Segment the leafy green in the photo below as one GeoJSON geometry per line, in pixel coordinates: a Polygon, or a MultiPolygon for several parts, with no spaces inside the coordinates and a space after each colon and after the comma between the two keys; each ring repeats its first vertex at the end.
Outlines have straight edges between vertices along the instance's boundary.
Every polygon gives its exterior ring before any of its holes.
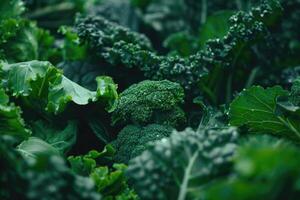
{"type": "MultiPolygon", "coordinates": [[[[37,27],[36,23],[30,21],[24,20],[18,20],[15,25],[17,27],[14,36],[9,38],[2,44],[0,44],[1,52],[0,58],[6,60],[11,63],[16,62],[20,62],[34,60],[50,60],[54,57],[56,53],[56,49],[54,49],[54,37],[52,37],[48,31],[41,29],[37,27]]],[[[12,26],[12,24],[6,24],[6,25],[12,26]]]]}
{"type": "Polygon", "coordinates": [[[72,156],[68,157],[68,159],[71,165],[72,170],[78,174],[83,175],[88,175],[98,166],[96,165],[104,164],[108,164],[106,163],[113,159],[112,158],[115,153],[115,149],[110,145],[106,145],[103,151],[101,152],[95,151],[97,150],[92,150],[86,154],[82,156],[72,156]]]}
{"type": "Polygon", "coordinates": [[[3,64],[4,73],[8,81],[4,82],[7,88],[12,92],[13,96],[20,97],[26,102],[32,106],[36,106],[41,109],[44,109],[48,112],[57,114],[65,110],[66,106],[71,102],[72,102],[78,105],[86,105],[92,102],[103,102],[107,110],[113,110],[117,96],[116,87],[111,78],[105,77],[98,77],[97,80],[98,86],[97,91],[91,91],[83,87],[63,76],[61,71],[60,71],[48,62],[38,61],[27,62],[12,64],[3,64]]]}
{"type": "MultiPolygon", "coordinates": [[[[71,172],[61,157],[52,154],[42,155],[41,154],[37,155],[35,159],[28,162],[22,158],[18,150],[13,147],[14,138],[1,135],[0,138],[0,154],[2,163],[1,166],[1,175],[0,182],[1,186],[0,191],[0,195],[1,199],[28,199],[37,200],[43,198],[43,199],[54,200],[72,199],[77,200],[100,200],[100,195],[96,192],[94,184],[90,179],[79,176],[71,172]],[[50,187],[44,187],[46,186],[52,186],[50,187]]],[[[32,152],[33,149],[28,146],[26,148],[32,152]]]]}
{"type": "Polygon", "coordinates": [[[84,176],[89,176],[95,183],[98,192],[102,194],[104,199],[120,199],[133,200],[138,199],[137,195],[128,186],[126,181],[125,172],[127,166],[123,164],[113,164],[112,168],[107,167],[102,165],[107,165],[107,162],[111,161],[112,158],[115,152],[111,145],[107,145],[104,150],[100,152],[93,150],[88,153],[88,154],[80,156],[70,156],[68,159],[71,165],[73,171],[84,176]]]}
{"type": "Polygon", "coordinates": [[[29,137],[28,139],[23,141],[19,146],[18,144],[17,150],[23,155],[29,159],[34,158],[32,159],[36,159],[39,155],[40,156],[47,155],[45,156],[54,155],[59,155],[59,153],[58,149],[57,149],[50,144],[46,142],[41,139],[34,137],[29,137]]]}
{"type": "Polygon", "coordinates": [[[73,145],[75,144],[77,136],[77,124],[75,121],[71,121],[67,123],[66,127],[62,129],[58,128],[60,127],[55,127],[53,124],[51,125],[45,122],[40,120],[35,122],[32,127],[32,135],[41,139],[48,143],[58,150],[61,153],[65,153],[70,150],[73,145]]]}
{"type": "Polygon", "coordinates": [[[251,138],[238,149],[237,155],[234,161],[233,176],[230,177],[224,180],[218,181],[210,187],[204,189],[206,194],[206,199],[212,200],[215,199],[230,199],[237,200],[246,199],[244,200],[256,199],[261,200],[266,198],[271,200],[284,198],[285,199],[296,199],[300,192],[298,187],[299,179],[299,168],[298,170],[299,161],[294,157],[299,153],[299,149],[284,141],[279,140],[275,138],[265,137],[260,137],[258,138],[251,138]]]}
{"type": "Polygon", "coordinates": [[[25,126],[24,120],[22,119],[21,114],[22,113],[19,107],[15,106],[14,104],[9,102],[9,97],[5,94],[4,90],[0,87],[0,135],[10,135],[19,137],[21,139],[25,139],[29,137],[30,133],[30,132],[25,126]]]}
{"type": "Polygon", "coordinates": [[[259,86],[254,86],[241,92],[239,96],[231,103],[229,112],[230,120],[230,124],[234,126],[239,126],[246,125],[250,130],[250,132],[259,133],[269,133],[281,136],[289,137],[296,140],[299,140],[300,134],[300,129],[299,124],[297,118],[286,114],[277,112],[276,106],[278,97],[288,95],[288,91],[282,89],[281,87],[277,86],[270,88],[265,89],[259,86]]]}
{"type": "Polygon", "coordinates": [[[233,11],[219,11],[221,12],[217,12],[212,15],[208,17],[205,23],[201,28],[200,33],[200,37],[199,41],[201,46],[204,47],[206,43],[209,39],[214,39],[218,38],[220,39],[224,37],[227,33],[229,29],[229,18],[233,15],[233,11]]]}
{"type": "Polygon", "coordinates": [[[130,179],[133,183],[135,189],[142,199],[198,199],[200,194],[196,190],[203,184],[208,183],[211,179],[224,173],[231,161],[236,148],[236,143],[237,133],[235,128],[208,129],[203,129],[198,132],[188,129],[181,132],[174,131],[169,138],[165,138],[155,142],[139,156],[130,161],[127,173],[130,179]]]}
{"type": "Polygon", "coordinates": [[[300,41],[300,0],[130,0],[2,0],[0,6],[0,200],[124,200],[151,199],[206,200],[213,199],[260,200],[297,199],[300,194],[299,164],[300,114],[300,41]]]}

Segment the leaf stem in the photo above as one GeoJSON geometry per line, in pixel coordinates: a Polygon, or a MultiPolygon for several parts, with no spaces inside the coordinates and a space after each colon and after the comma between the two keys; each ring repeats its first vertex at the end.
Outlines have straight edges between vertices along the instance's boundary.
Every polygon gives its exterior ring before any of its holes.
{"type": "Polygon", "coordinates": [[[182,183],[180,187],[179,196],[178,195],[178,200],[185,200],[188,186],[188,180],[189,182],[191,172],[194,164],[199,154],[199,151],[196,151],[191,158],[189,162],[185,171],[182,183]]]}

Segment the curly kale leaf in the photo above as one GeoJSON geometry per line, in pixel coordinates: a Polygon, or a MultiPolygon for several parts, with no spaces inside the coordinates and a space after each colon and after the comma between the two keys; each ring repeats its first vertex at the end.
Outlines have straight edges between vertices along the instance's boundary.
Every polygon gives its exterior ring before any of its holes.
{"type": "Polygon", "coordinates": [[[115,124],[119,123],[122,124],[130,123],[137,124],[146,124],[153,123],[164,124],[173,126],[177,126],[185,121],[185,115],[179,106],[181,104],[184,102],[184,93],[183,89],[179,84],[171,82],[166,80],[162,81],[154,81],[146,80],[131,86],[120,94],[119,100],[115,110],[112,116],[112,123],[115,124]]]}
{"type": "Polygon", "coordinates": [[[36,59],[45,60],[50,59],[56,54],[56,50],[53,48],[54,42],[54,38],[50,35],[48,31],[41,29],[37,27],[36,23],[27,20],[20,17],[25,9],[23,1],[17,0],[5,0],[1,3],[0,8],[0,59],[9,61],[10,62],[19,62],[32,60],[36,59]]]}
{"type": "Polygon", "coordinates": [[[201,195],[197,192],[197,188],[206,183],[213,178],[218,176],[224,173],[231,162],[233,154],[236,148],[236,143],[237,133],[235,128],[208,129],[203,129],[198,132],[188,129],[182,132],[174,131],[169,138],[165,138],[159,141],[154,142],[150,147],[139,156],[131,160],[128,167],[127,174],[135,189],[142,199],[195,199],[201,195]]]}
{"type": "Polygon", "coordinates": [[[57,114],[63,112],[68,104],[73,103],[77,105],[86,105],[92,102],[101,103],[105,105],[107,110],[115,109],[115,101],[117,97],[116,86],[110,77],[97,77],[96,81],[98,86],[96,91],[91,91],[66,78],[58,69],[48,62],[38,61],[30,61],[28,62],[24,62],[12,64],[7,64],[3,63],[2,66],[4,73],[4,78],[3,82],[7,89],[11,92],[13,96],[22,98],[25,104],[29,104],[29,106],[45,110],[48,112],[57,114]]]}
{"type": "Polygon", "coordinates": [[[83,176],[87,176],[92,173],[92,172],[96,167],[101,165],[103,166],[108,164],[112,161],[113,157],[115,154],[115,149],[110,145],[106,145],[101,153],[95,150],[90,150],[87,154],[78,156],[69,156],[68,159],[72,169],[75,173],[83,176]]]}
{"type": "Polygon", "coordinates": [[[24,121],[21,116],[22,113],[20,108],[9,102],[9,97],[5,94],[4,89],[0,87],[0,135],[10,135],[15,136],[22,140],[28,138],[31,132],[25,127],[25,125],[24,121]]]}
{"type": "Polygon", "coordinates": [[[173,57],[169,57],[159,56],[151,51],[151,46],[147,38],[118,25],[110,22],[102,18],[94,17],[88,17],[84,18],[78,18],[76,25],[76,30],[80,38],[84,41],[88,42],[89,46],[96,49],[102,59],[115,66],[121,65],[130,68],[136,68],[142,71],[146,77],[157,80],[162,80],[166,79],[181,83],[184,87],[189,88],[198,81],[202,77],[206,75],[206,71],[205,67],[199,66],[199,60],[203,59],[204,55],[195,56],[185,59],[177,56],[173,57]]]}
{"type": "Polygon", "coordinates": [[[299,149],[284,141],[268,136],[262,136],[260,137],[248,138],[246,142],[239,147],[237,151],[237,155],[234,160],[234,164],[232,176],[222,179],[203,189],[203,193],[205,193],[205,199],[210,200],[226,199],[239,200],[249,200],[253,199],[262,200],[267,198],[271,200],[280,199],[296,199],[300,192],[298,185],[300,179],[299,174],[299,160],[294,158],[299,154],[299,149]]]}
{"type": "MultiPolygon", "coordinates": [[[[235,15],[231,17],[231,20],[228,33],[223,38],[219,39],[210,40],[205,48],[197,53],[186,58],[182,58],[178,56],[159,56],[146,45],[144,38],[139,42],[131,38],[130,36],[138,38],[144,37],[136,33],[100,18],[92,17],[81,18],[77,20],[76,27],[77,32],[82,41],[86,41],[92,49],[96,49],[102,59],[115,66],[124,66],[127,68],[135,68],[143,72],[145,77],[156,80],[162,80],[167,79],[181,84],[185,89],[190,90],[196,93],[200,83],[200,89],[209,95],[213,99],[215,99],[214,95],[218,95],[216,91],[219,84],[224,77],[222,73],[224,68],[234,68],[239,63],[245,61],[252,47],[260,41],[268,39],[268,27],[273,25],[273,22],[277,19],[281,12],[281,8],[277,1],[264,1],[261,5],[252,9],[248,12],[239,12],[235,15]],[[210,72],[208,78],[202,79],[207,76],[208,69],[210,72]]],[[[233,95],[230,86],[233,86],[229,77],[228,95],[233,95]]]]}
{"type": "MultiPolygon", "coordinates": [[[[33,22],[21,19],[15,22],[17,27],[15,34],[4,42],[0,44],[1,53],[0,58],[7,61],[11,63],[16,62],[22,62],[32,60],[51,60],[55,55],[57,53],[54,47],[54,41],[55,41],[54,37],[50,35],[48,31],[38,28],[36,24],[33,22]]],[[[9,25],[12,26],[12,24],[9,25]]]]}
{"type": "Polygon", "coordinates": [[[93,150],[88,153],[89,154],[78,156],[70,156],[68,159],[71,165],[72,170],[78,174],[85,176],[89,176],[95,183],[98,192],[102,194],[104,199],[108,200],[114,198],[119,199],[134,200],[138,199],[138,198],[134,191],[129,188],[127,184],[127,180],[125,176],[125,171],[127,168],[127,166],[123,164],[114,164],[110,167],[105,166],[109,162],[111,162],[115,152],[111,145],[107,145],[104,150],[100,152],[93,150]]]}
{"type": "Polygon", "coordinates": [[[131,159],[136,157],[140,155],[147,147],[148,143],[156,141],[161,139],[170,135],[173,129],[172,127],[155,124],[151,124],[144,127],[136,126],[132,125],[128,125],[122,129],[119,133],[117,137],[112,143],[112,144],[116,150],[116,154],[114,160],[119,163],[128,163],[131,159]]]}

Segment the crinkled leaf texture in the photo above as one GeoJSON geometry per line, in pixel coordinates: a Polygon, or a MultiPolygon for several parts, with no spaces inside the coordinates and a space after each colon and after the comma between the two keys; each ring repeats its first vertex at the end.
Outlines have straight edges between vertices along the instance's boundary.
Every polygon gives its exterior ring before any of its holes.
{"type": "Polygon", "coordinates": [[[106,106],[106,109],[110,111],[114,109],[117,97],[117,86],[115,85],[110,77],[97,77],[98,87],[96,91],[91,91],[66,78],[61,71],[54,67],[51,63],[42,61],[30,61],[28,62],[24,62],[12,64],[1,64],[5,75],[4,84],[13,95],[17,97],[22,97],[25,102],[31,106],[36,108],[37,107],[44,109],[48,112],[57,114],[64,111],[68,104],[73,103],[77,105],[86,105],[92,102],[100,103],[106,106]]]}
{"type": "Polygon", "coordinates": [[[231,103],[229,112],[230,120],[230,124],[234,126],[241,126],[246,125],[249,129],[250,132],[261,133],[268,133],[288,137],[295,140],[295,141],[299,141],[300,137],[300,133],[299,114],[294,112],[297,116],[290,115],[283,112],[278,112],[278,98],[283,97],[288,95],[288,91],[285,90],[278,86],[273,87],[265,89],[259,86],[254,86],[241,92],[237,98],[231,103]]]}
{"type": "Polygon", "coordinates": [[[103,151],[99,152],[95,150],[90,151],[88,154],[79,156],[70,156],[68,159],[70,163],[72,169],[75,173],[83,176],[87,176],[91,177],[94,181],[98,192],[102,194],[105,199],[124,199],[133,200],[138,199],[134,191],[129,188],[126,182],[125,171],[127,169],[127,165],[114,163],[112,167],[108,167],[108,162],[111,163],[113,157],[115,152],[114,148],[110,145],[106,145],[103,151]]]}
{"type": "Polygon", "coordinates": [[[16,136],[21,139],[25,139],[29,137],[30,133],[31,132],[27,129],[26,129],[24,121],[21,117],[21,112],[20,108],[14,105],[9,103],[9,99],[2,88],[0,88],[0,135],[11,135],[16,136]]]}
{"type": "Polygon", "coordinates": [[[97,166],[97,165],[102,164],[104,165],[107,161],[111,160],[115,153],[115,149],[110,145],[106,145],[103,151],[101,152],[95,151],[97,150],[92,150],[85,155],[81,156],[69,156],[68,158],[68,162],[69,160],[72,169],[75,173],[80,175],[85,176],[89,175],[97,166]]]}
{"type": "Polygon", "coordinates": [[[231,126],[218,129],[208,129],[195,132],[191,129],[187,129],[182,132],[174,131],[169,138],[165,138],[159,141],[155,142],[145,151],[139,156],[131,160],[128,167],[127,174],[132,182],[136,191],[142,199],[171,199],[176,199],[180,200],[191,199],[196,199],[199,195],[197,188],[208,182],[212,178],[224,173],[231,162],[233,154],[236,148],[237,130],[231,126]]]}

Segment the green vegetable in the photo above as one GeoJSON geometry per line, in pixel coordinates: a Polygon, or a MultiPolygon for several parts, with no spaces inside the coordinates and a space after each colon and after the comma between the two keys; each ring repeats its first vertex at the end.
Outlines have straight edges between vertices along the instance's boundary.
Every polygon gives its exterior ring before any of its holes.
{"type": "Polygon", "coordinates": [[[242,200],[277,200],[281,199],[294,200],[300,196],[299,160],[300,126],[300,0],[102,0],[1,0],[0,8],[0,200],[149,200],[221,200],[225,199],[242,200]]]}
{"type": "Polygon", "coordinates": [[[116,139],[112,143],[116,150],[115,161],[119,163],[127,163],[133,158],[141,154],[147,147],[150,142],[153,142],[169,136],[173,130],[172,127],[155,124],[151,124],[144,127],[141,127],[132,125],[128,125],[121,130],[116,139]]]}
{"type": "Polygon", "coordinates": [[[126,182],[125,171],[127,168],[127,166],[123,164],[115,164],[110,168],[106,166],[108,162],[113,158],[115,151],[111,145],[107,145],[104,150],[100,152],[93,150],[88,153],[88,154],[80,156],[70,156],[68,159],[71,165],[72,170],[78,174],[85,176],[89,176],[95,183],[98,192],[102,194],[104,199],[108,200],[113,199],[119,199],[134,200],[138,199],[138,198],[134,191],[130,189],[126,182]]]}
{"type": "Polygon", "coordinates": [[[2,88],[0,88],[0,135],[11,135],[19,137],[21,139],[26,139],[30,136],[30,132],[25,126],[25,125],[24,121],[21,116],[21,112],[20,108],[9,102],[9,97],[7,96],[2,88]]]}
{"type": "Polygon", "coordinates": [[[105,77],[98,77],[96,81],[98,84],[97,91],[91,91],[86,89],[62,75],[61,71],[60,71],[48,62],[38,61],[31,61],[29,62],[25,62],[13,64],[3,64],[2,67],[4,71],[5,77],[8,81],[4,83],[8,89],[13,93],[13,96],[19,97],[23,97],[23,100],[28,103],[41,109],[44,109],[48,112],[57,114],[63,111],[70,102],[72,102],[78,105],[86,105],[92,102],[96,102],[103,101],[109,111],[114,108],[114,102],[117,97],[116,88],[111,78],[105,77]]]}
{"type": "Polygon", "coordinates": [[[153,143],[150,147],[139,156],[130,161],[127,173],[130,179],[133,183],[135,189],[142,199],[197,199],[201,193],[199,194],[197,189],[215,177],[225,173],[227,168],[230,164],[236,148],[236,141],[237,135],[236,128],[228,127],[217,129],[203,129],[198,132],[188,129],[182,132],[174,131],[169,138],[165,138],[153,143]]]}
{"type": "Polygon", "coordinates": [[[269,133],[280,136],[289,137],[295,141],[295,142],[299,141],[300,135],[299,119],[297,111],[291,111],[295,114],[288,114],[281,112],[279,112],[278,105],[279,104],[278,99],[281,96],[288,96],[288,91],[282,89],[281,87],[277,86],[270,88],[264,89],[259,86],[254,86],[250,88],[240,93],[240,94],[231,104],[229,112],[230,120],[230,124],[234,126],[239,126],[246,125],[250,130],[248,131],[255,133],[269,133]]]}
{"type": "Polygon", "coordinates": [[[237,200],[246,199],[244,200],[256,199],[261,200],[266,198],[271,200],[283,198],[286,199],[295,199],[299,194],[299,189],[298,185],[299,181],[299,168],[298,170],[299,160],[294,158],[299,154],[299,149],[284,141],[264,136],[265,137],[251,138],[238,149],[237,155],[234,161],[233,175],[223,180],[218,181],[210,187],[204,189],[203,193],[206,193],[206,199],[212,200],[215,199],[230,199],[237,200]]]}
{"type": "Polygon", "coordinates": [[[185,121],[185,115],[179,106],[181,104],[184,102],[184,93],[183,89],[180,85],[166,80],[162,81],[153,81],[147,80],[133,85],[124,91],[120,94],[120,98],[116,108],[112,116],[112,124],[120,123],[122,124],[126,123],[143,124],[155,123],[169,125],[173,126],[177,126],[181,124],[185,121]]]}

